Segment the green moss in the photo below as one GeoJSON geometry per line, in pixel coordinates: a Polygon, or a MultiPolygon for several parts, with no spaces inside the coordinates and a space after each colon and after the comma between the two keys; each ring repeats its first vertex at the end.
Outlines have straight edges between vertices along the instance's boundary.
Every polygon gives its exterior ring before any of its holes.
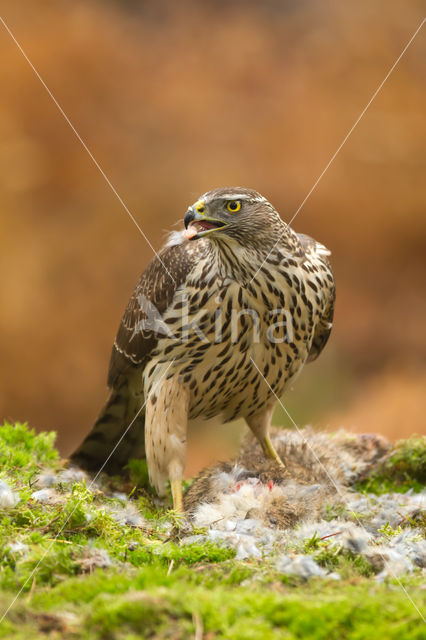
{"type": "Polygon", "coordinates": [[[387,470],[392,470],[393,476],[409,480],[411,479],[416,480],[424,485],[426,482],[426,438],[421,436],[413,436],[406,440],[399,441],[386,465],[387,470]]]}
{"type": "Polygon", "coordinates": [[[53,447],[56,437],[55,432],[36,434],[34,430],[29,428],[27,423],[12,423],[5,422],[0,427],[0,474],[2,478],[8,472],[15,472],[21,483],[27,482],[29,478],[39,471],[42,465],[51,465],[59,459],[58,453],[53,447]]]}
{"type": "Polygon", "coordinates": [[[340,575],[342,579],[349,579],[358,576],[370,577],[374,574],[374,570],[370,563],[362,556],[355,554],[339,545],[337,541],[331,538],[323,540],[316,535],[305,541],[303,548],[303,553],[309,553],[318,564],[331,572],[336,572],[340,575]]]}
{"type": "MultiPolygon", "coordinates": [[[[364,579],[355,584],[346,585],[344,591],[341,584],[314,581],[309,585],[293,588],[279,583],[266,590],[263,584],[231,587],[219,583],[212,589],[201,586],[189,586],[185,574],[167,575],[152,568],[125,580],[121,575],[111,575],[102,580],[96,575],[71,579],[67,585],[60,585],[33,597],[31,604],[23,607],[18,618],[21,624],[30,617],[35,621],[42,610],[46,616],[53,610],[78,614],[79,618],[79,637],[102,638],[187,638],[194,637],[196,620],[201,624],[206,636],[231,639],[252,638],[276,639],[281,638],[323,640],[359,640],[369,637],[420,640],[423,636],[422,625],[417,611],[401,589],[393,584],[374,584],[364,579]]],[[[422,602],[422,591],[419,582],[403,585],[410,590],[410,596],[419,606],[422,602]]],[[[75,637],[70,629],[69,634],[65,631],[62,637],[75,637]]],[[[13,631],[16,624],[11,624],[8,630],[13,631]]]]}
{"type": "MultiPolygon", "coordinates": [[[[234,639],[275,638],[349,639],[356,640],[367,637],[421,638],[418,614],[398,584],[375,584],[370,578],[374,570],[367,561],[339,547],[338,543],[315,537],[305,542],[305,550],[322,566],[341,575],[341,582],[313,579],[308,584],[279,575],[272,561],[237,561],[233,550],[206,542],[182,544],[178,520],[172,512],[158,508],[145,490],[139,488],[143,481],[143,465],[131,465],[132,479],[119,489],[132,491],[132,501],[147,519],[143,527],[122,525],[113,516],[122,507],[121,502],[97,490],[92,491],[82,482],[57,487],[58,503],[42,505],[32,497],[36,475],[45,467],[61,468],[58,455],[53,447],[54,435],[36,434],[25,425],[6,424],[0,427],[1,477],[20,494],[17,506],[0,513],[0,618],[20,589],[21,594],[0,626],[0,638],[16,639],[58,637],[73,640],[80,638],[107,640],[114,638],[192,638],[201,624],[205,637],[234,639]],[[96,551],[101,551],[112,562],[108,568],[96,568],[96,551]]],[[[404,581],[404,586],[419,608],[426,595],[415,576],[404,581]]],[[[407,475],[406,447],[402,447],[406,454],[397,458],[398,471],[407,475]]],[[[383,529],[383,537],[396,535],[389,527],[383,529]]],[[[417,456],[417,478],[422,474],[417,456]]],[[[339,515],[330,509],[329,517],[339,515]]]]}
{"type": "Polygon", "coordinates": [[[150,487],[148,470],[147,464],[145,460],[135,459],[131,459],[128,464],[127,468],[129,472],[130,478],[131,483],[138,487],[142,487],[150,491],[150,487]]]}
{"type": "Polygon", "coordinates": [[[406,492],[411,489],[417,492],[421,491],[424,487],[426,483],[426,438],[421,436],[413,436],[408,439],[397,443],[390,455],[378,470],[365,479],[356,484],[356,489],[365,493],[373,493],[378,495],[389,492],[406,492]]]}

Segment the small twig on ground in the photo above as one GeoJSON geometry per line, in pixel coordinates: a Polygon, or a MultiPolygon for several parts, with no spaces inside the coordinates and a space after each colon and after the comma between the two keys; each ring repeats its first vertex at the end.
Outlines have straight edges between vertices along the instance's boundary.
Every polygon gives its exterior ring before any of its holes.
{"type": "Polygon", "coordinates": [[[81,544],[73,541],[63,540],[65,539],[51,538],[46,538],[47,541],[52,542],[67,544],[75,546],[85,547],[86,546],[81,544]]]}
{"type": "Polygon", "coordinates": [[[41,532],[43,532],[47,530],[50,526],[60,518],[61,514],[60,514],[54,518],[45,525],[42,526],[35,529],[41,532]]]}
{"type": "Polygon", "coordinates": [[[27,602],[30,602],[35,589],[36,583],[36,575],[34,575],[29,593],[28,592],[27,602]]]}
{"type": "Polygon", "coordinates": [[[343,531],[338,531],[338,532],[326,535],[318,539],[320,540],[324,540],[331,537],[338,535],[343,533],[343,531]]]}
{"type": "Polygon", "coordinates": [[[199,613],[197,612],[193,612],[192,616],[195,629],[194,640],[202,640],[203,638],[203,624],[202,619],[199,613]]]}

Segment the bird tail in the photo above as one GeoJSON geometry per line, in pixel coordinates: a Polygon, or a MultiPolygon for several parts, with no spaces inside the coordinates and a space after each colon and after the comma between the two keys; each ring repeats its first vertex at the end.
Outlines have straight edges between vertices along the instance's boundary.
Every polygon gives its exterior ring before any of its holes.
{"type": "Polygon", "coordinates": [[[90,471],[102,471],[112,474],[123,474],[123,468],[128,462],[130,458],[145,458],[145,410],[141,408],[141,400],[129,392],[127,385],[112,391],[106,403],[92,429],[81,444],[70,457],[70,462],[90,471]]]}

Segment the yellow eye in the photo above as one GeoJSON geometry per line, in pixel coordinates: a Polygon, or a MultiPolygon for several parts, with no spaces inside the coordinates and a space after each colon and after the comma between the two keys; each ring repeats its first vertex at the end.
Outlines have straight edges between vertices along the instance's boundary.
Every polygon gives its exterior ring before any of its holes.
{"type": "Polygon", "coordinates": [[[234,213],[238,212],[241,208],[241,202],[242,201],[238,200],[227,201],[226,207],[229,212],[234,213]]]}

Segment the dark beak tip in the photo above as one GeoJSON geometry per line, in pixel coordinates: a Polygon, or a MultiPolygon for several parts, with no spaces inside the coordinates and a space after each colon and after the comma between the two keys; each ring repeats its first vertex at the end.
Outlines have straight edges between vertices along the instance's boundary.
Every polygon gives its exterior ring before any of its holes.
{"type": "Polygon", "coordinates": [[[194,220],[195,216],[195,215],[192,209],[190,208],[189,208],[186,213],[184,217],[184,223],[185,229],[187,229],[190,223],[194,220]]]}

